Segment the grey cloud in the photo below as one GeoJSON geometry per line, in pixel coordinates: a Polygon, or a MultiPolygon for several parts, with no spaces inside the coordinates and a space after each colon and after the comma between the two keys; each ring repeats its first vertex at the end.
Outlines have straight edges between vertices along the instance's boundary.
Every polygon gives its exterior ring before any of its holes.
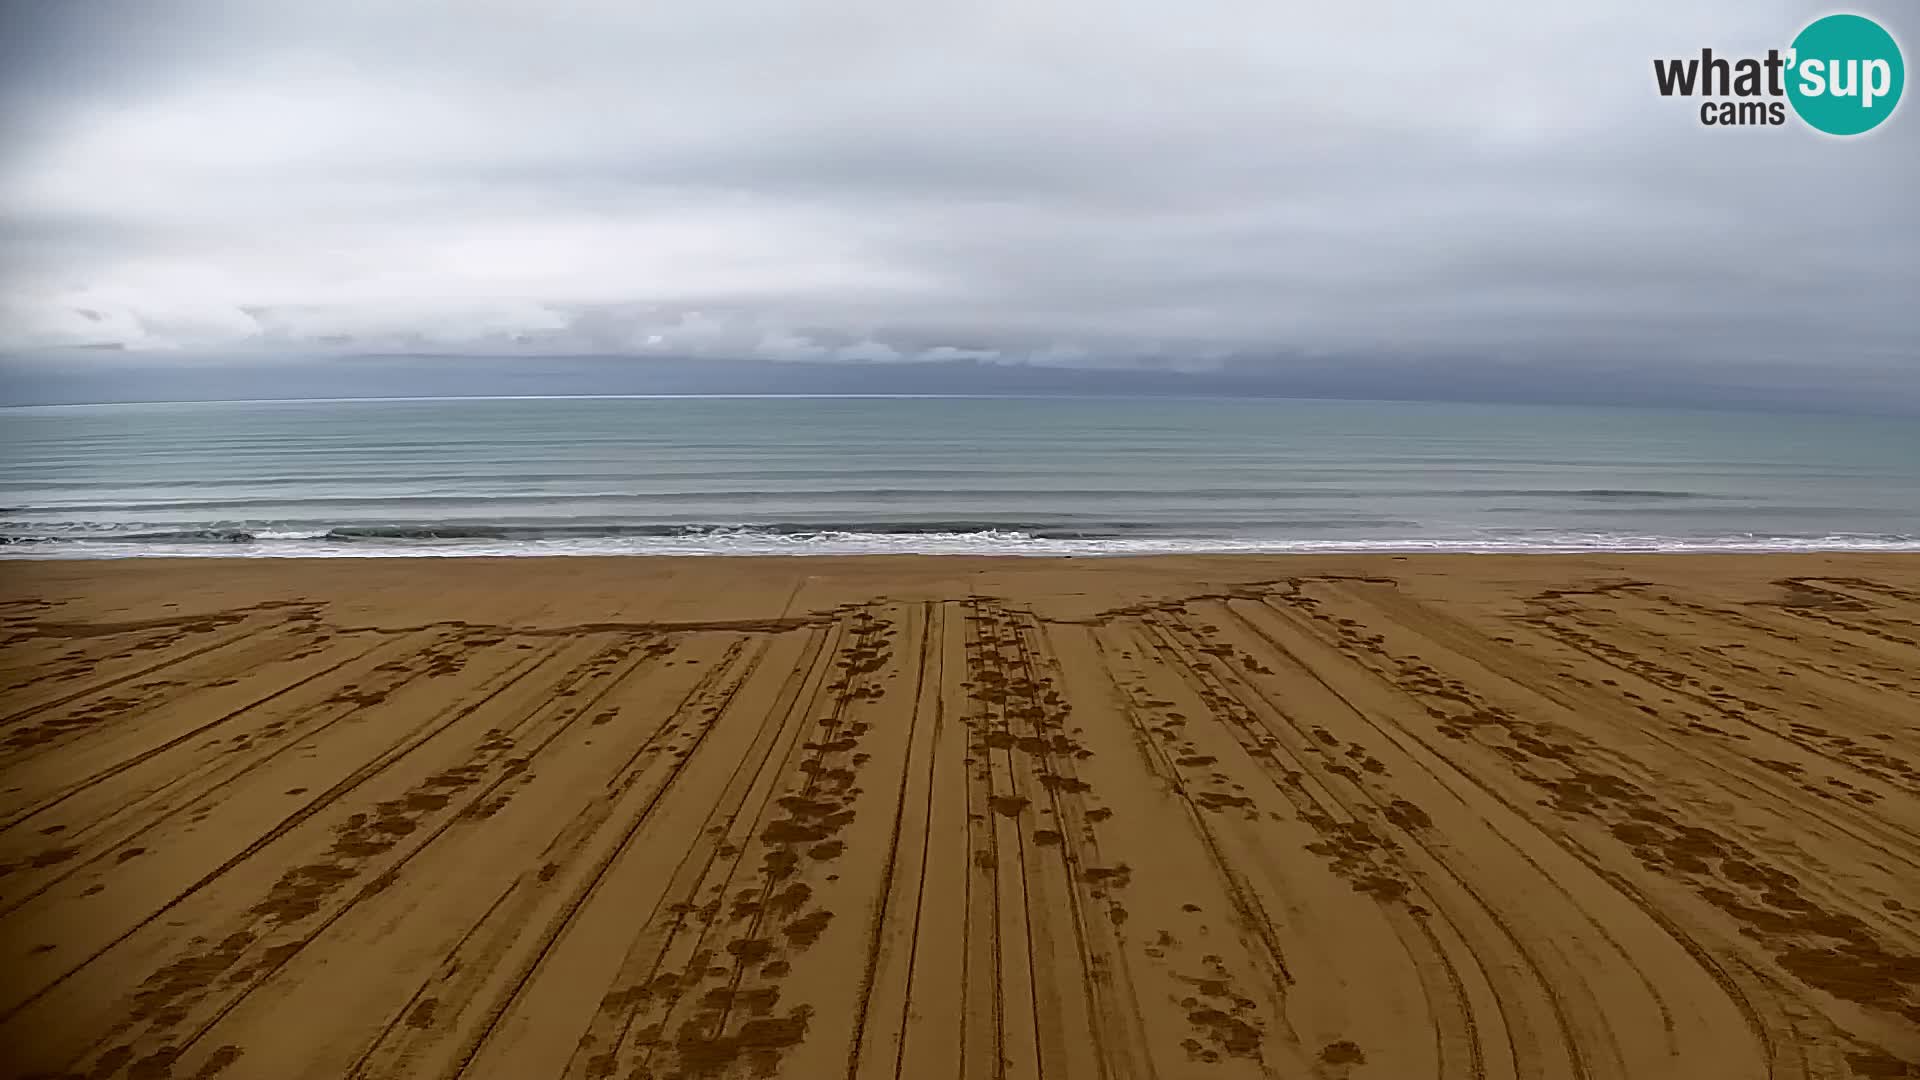
{"type": "MultiPolygon", "coordinates": [[[[1510,3],[1459,11],[1405,1],[1354,14],[1236,2],[1181,6],[1139,3],[577,4],[563,20],[538,3],[348,5],[5,1],[0,114],[0,346],[43,366],[64,347],[114,345],[158,371],[192,354],[281,359],[386,352],[522,357],[530,372],[553,357],[916,364],[964,379],[981,364],[1209,371],[1281,390],[1329,384],[1391,397],[1506,379],[1538,396],[1625,395],[1919,405],[1920,130],[1907,103],[1882,132],[1842,142],[1791,127],[1714,131],[1653,90],[1650,60],[1699,50],[1764,53],[1825,8],[1802,2],[1566,7],[1510,3]]],[[[1876,13],[1900,33],[1910,11],[1876,13]]]]}

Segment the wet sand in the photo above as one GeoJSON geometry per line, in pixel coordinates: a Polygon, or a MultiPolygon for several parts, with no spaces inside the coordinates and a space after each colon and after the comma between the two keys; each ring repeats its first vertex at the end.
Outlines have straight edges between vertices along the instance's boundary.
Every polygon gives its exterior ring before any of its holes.
{"type": "Polygon", "coordinates": [[[1817,1078],[1920,1076],[1920,556],[1415,557],[1051,560],[942,558],[123,561],[0,565],[0,1076],[104,1077],[1117,1078],[1817,1078]]]}

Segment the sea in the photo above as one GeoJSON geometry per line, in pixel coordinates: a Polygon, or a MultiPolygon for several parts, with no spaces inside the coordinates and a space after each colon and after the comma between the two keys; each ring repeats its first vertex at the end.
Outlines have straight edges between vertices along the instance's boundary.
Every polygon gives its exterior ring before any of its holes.
{"type": "Polygon", "coordinates": [[[1523,405],[1251,399],[894,397],[534,397],[123,404],[0,409],[0,558],[676,555],[931,553],[1066,555],[1226,552],[1920,551],[1920,422],[1898,418],[1523,405]]]}

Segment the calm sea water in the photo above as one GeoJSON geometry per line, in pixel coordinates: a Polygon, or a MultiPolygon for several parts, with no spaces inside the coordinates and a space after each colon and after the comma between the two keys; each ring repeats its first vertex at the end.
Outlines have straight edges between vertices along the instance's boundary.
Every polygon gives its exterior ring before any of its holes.
{"type": "Polygon", "coordinates": [[[13,557],[907,552],[1116,553],[1180,551],[1920,549],[1920,424],[1900,419],[1519,406],[1266,400],[746,398],[567,398],[168,404],[20,408],[0,412],[0,553],[13,557]]]}

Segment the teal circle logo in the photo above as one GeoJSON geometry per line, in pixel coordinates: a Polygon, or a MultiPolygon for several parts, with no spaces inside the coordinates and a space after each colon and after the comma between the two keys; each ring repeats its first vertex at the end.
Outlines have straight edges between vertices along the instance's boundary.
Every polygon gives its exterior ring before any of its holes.
{"type": "Polygon", "coordinates": [[[1842,136],[1855,135],[1874,129],[1894,111],[1904,87],[1904,65],[1899,47],[1890,34],[1873,20],[1858,15],[1838,14],[1820,18],[1803,29],[1793,41],[1786,94],[1800,119],[1821,132],[1842,136]]]}

